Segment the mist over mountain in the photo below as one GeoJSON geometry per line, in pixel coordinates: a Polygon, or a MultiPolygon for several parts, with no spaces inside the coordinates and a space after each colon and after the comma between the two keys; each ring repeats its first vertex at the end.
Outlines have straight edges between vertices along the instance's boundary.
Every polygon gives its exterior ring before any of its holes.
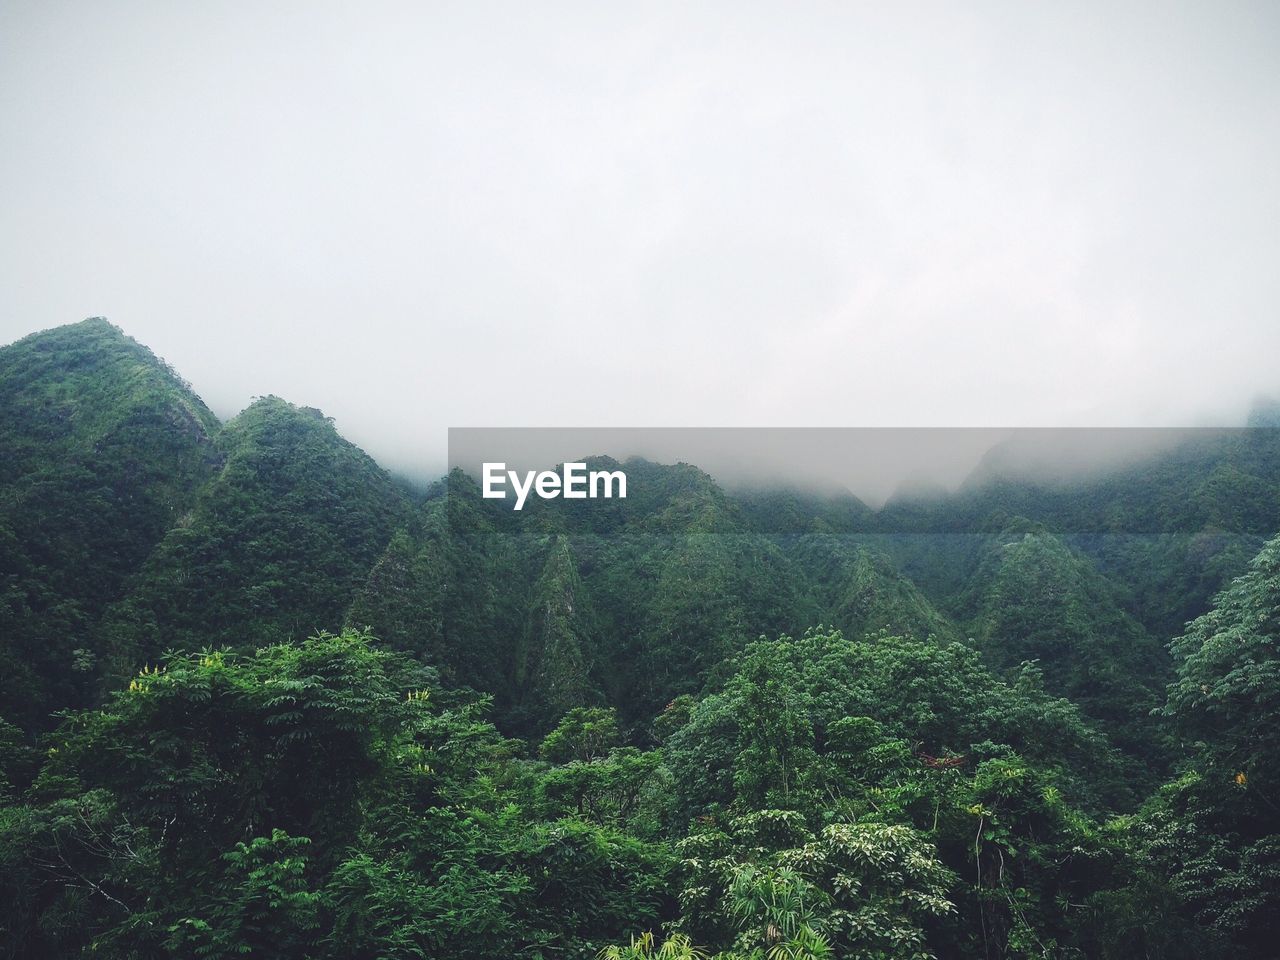
{"type": "Polygon", "coordinates": [[[19,2],[4,10],[0,41],[0,129],[8,131],[0,171],[16,190],[0,238],[0,342],[87,315],[104,314],[177,366],[224,421],[264,394],[319,408],[386,468],[428,479],[444,472],[445,429],[460,425],[681,425],[754,426],[1220,426],[1241,423],[1255,395],[1280,393],[1272,359],[1280,350],[1275,318],[1280,86],[1275,81],[1277,9],[1257,0],[1212,7],[1182,2],[1165,18],[1137,4],[1010,9],[1004,5],[806,6],[802,11],[663,4],[645,11],[420,7],[383,0],[359,8],[216,6],[181,17],[134,0],[104,9],[19,2]]]}
{"type": "Polygon", "coordinates": [[[1276,960],[1280,929],[1280,4],[1263,0],[833,3],[218,2],[8,0],[0,5],[0,864],[0,960],[1276,960]]]}
{"type": "Polygon", "coordinates": [[[694,454],[699,443],[738,483],[724,484],[694,464],[588,458],[591,467],[627,469],[629,497],[581,504],[533,499],[520,515],[481,499],[474,479],[457,470],[425,493],[395,480],[339,433],[321,411],[265,396],[222,425],[162,360],[97,318],[26,338],[3,350],[8,534],[15,570],[39,571],[7,609],[30,612],[8,641],[47,655],[70,642],[78,652],[79,685],[120,677],[168,649],[299,637],[348,625],[371,628],[398,648],[415,650],[451,681],[491,691],[519,723],[550,721],[536,678],[546,656],[569,657],[586,691],[616,701],[635,673],[634,702],[623,711],[639,718],[677,693],[693,693],[743,637],[828,624],[858,634],[879,629],[958,640],[971,635],[1000,668],[1037,659],[1055,691],[1090,704],[1076,678],[1095,634],[1120,645],[1104,658],[1151,690],[1162,681],[1158,641],[1196,613],[1280,523],[1280,446],[1274,431],[708,431],[463,431],[458,451],[511,450],[525,460],[591,442],[694,454]],[[918,480],[878,511],[850,494],[743,479],[754,470],[781,469],[778,453],[748,458],[773,442],[792,461],[811,451],[835,464],[919,463],[979,456],[968,478],[952,494],[918,480]],[[1050,647],[1001,621],[1022,616],[1010,589],[1044,613],[1037,592],[1081,580],[1081,593],[1055,616],[1050,647]],[[575,612],[538,625],[547,591],[575,597],[575,612]],[[1022,530],[1030,553],[1008,568],[1010,530],[1022,530]],[[44,644],[51,608],[67,619],[57,644],[44,644]],[[78,571],[100,554],[110,559],[87,580],[78,571]],[[103,502],[87,515],[100,528],[83,525],[86,494],[103,502]],[[1079,616],[1087,618],[1074,636],[1060,631],[1079,616]]]}
{"type": "MultiPolygon", "coordinates": [[[[869,435],[898,467],[921,462],[908,443],[939,442],[939,463],[975,458],[966,480],[950,490],[915,479],[881,505],[802,475],[778,478],[783,460],[740,455],[773,437],[790,457],[851,434],[712,431],[707,456],[733,476],[726,482],[696,463],[586,455],[587,469],[626,472],[628,496],[591,500],[530,498],[522,510],[484,496],[478,478],[457,467],[423,488],[393,478],[318,409],[268,395],[221,423],[176,372],[114,326],[95,318],[0,347],[0,766],[1,944],[10,956],[86,951],[133,957],[141,935],[155,954],[267,948],[306,958],[348,941],[406,958],[433,943],[464,959],[513,954],[532,938],[584,956],[670,922],[700,943],[771,942],[749,927],[729,899],[762,876],[822,893],[790,948],[816,960],[829,939],[847,954],[1006,956],[1028,929],[1084,955],[1118,959],[1151,942],[1165,958],[1266,956],[1279,906],[1268,878],[1271,728],[1236,715],[1272,711],[1276,624],[1273,530],[1280,530],[1280,440],[1261,409],[1247,430],[1001,434],[913,431],[869,435]],[[860,871],[879,920],[842,928],[850,871],[860,871]],[[846,843],[866,844],[878,865],[904,856],[904,874],[848,859],[846,843]],[[142,896],[155,923],[139,936],[130,903],[142,896]],[[259,913],[257,883],[269,882],[281,907],[259,913]],[[893,890],[902,882],[929,908],[902,907],[893,890]],[[1227,912],[1217,888],[1224,882],[1244,892],[1227,912]],[[720,849],[719,867],[689,850],[720,849]],[[1045,466],[1071,460],[1067,479],[1045,466]]],[[[530,431],[514,456],[537,459],[566,444],[695,445],[700,432],[530,431]]],[[[500,448],[509,430],[462,437],[473,453],[500,448]]]]}

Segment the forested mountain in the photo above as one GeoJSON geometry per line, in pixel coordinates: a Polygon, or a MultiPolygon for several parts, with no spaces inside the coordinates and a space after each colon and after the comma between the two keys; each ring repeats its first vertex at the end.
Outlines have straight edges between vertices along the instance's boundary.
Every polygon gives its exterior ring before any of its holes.
{"type": "Polygon", "coordinates": [[[0,674],[0,698],[5,716],[33,729],[45,726],[50,708],[83,704],[94,686],[100,650],[93,640],[93,630],[106,605],[120,596],[129,577],[189,509],[198,491],[219,469],[222,455],[213,441],[219,423],[205,405],[165,363],[102,319],[94,319],[35,335],[0,350],[0,626],[0,653],[6,666],[0,674]]]}
{"type": "Polygon", "coordinates": [[[547,707],[548,687],[567,681],[544,664],[561,658],[584,702],[608,701],[631,723],[647,721],[675,696],[697,693],[718,666],[758,635],[803,631],[806,624],[830,624],[856,635],[885,629],[917,637],[959,638],[960,633],[888,560],[851,536],[770,534],[758,528],[758,519],[702,472],[687,465],[668,467],[632,459],[626,465],[632,487],[644,495],[575,509],[553,501],[530,504],[528,517],[517,523],[510,514],[481,499],[473,481],[456,472],[421,505],[415,519],[393,538],[348,615],[349,626],[369,630],[394,649],[418,651],[451,681],[495,694],[499,713],[513,729],[545,731],[564,711],[547,707]]]}
{"type": "MultiPolygon", "coordinates": [[[[888,534],[968,534],[986,530],[995,536],[1006,524],[1027,520],[1037,523],[1094,562],[1101,573],[1126,590],[1128,606],[1153,635],[1167,638],[1202,611],[1222,584],[1242,571],[1264,541],[1280,527],[1280,430],[1267,426],[1268,402],[1258,402],[1248,428],[1231,430],[1133,431],[1135,443],[1157,448],[1135,462],[1064,482],[1025,468],[1016,454],[994,449],[954,496],[904,503],[890,502],[877,518],[875,528],[888,534]]],[[[926,557],[915,571],[921,579],[946,578],[954,588],[956,573],[970,574],[959,553],[938,552],[936,539],[923,538],[926,557]]],[[[1098,430],[1101,445],[1117,443],[1108,436],[1124,431],[1098,430]]],[[[968,564],[981,562],[981,551],[970,547],[968,564]]],[[[1061,431],[1047,431],[1038,443],[1052,442],[1061,431]]]]}
{"type": "Polygon", "coordinates": [[[125,675],[169,649],[200,649],[207,646],[243,646],[307,636],[320,630],[339,628],[356,592],[393,533],[408,515],[408,497],[367,455],[340,437],[319,410],[296,407],[273,396],[259,399],[219,431],[215,443],[222,467],[200,490],[190,510],[168,532],[132,578],[126,595],[106,611],[98,635],[114,670],[123,664],[125,675]]]}
{"type": "Polygon", "coordinates": [[[591,459],[592,466],[627,470],[628,497],[595,501],[534,500],[517,516],[457,470],[422,492],[399,485],[317,411],[266,396],[222,426],[168,366],[104,321],[91,319],[0,350],[0,956],[396,958],[754,958],[1270,957],[1280,925],[1276,776],[1280,695],[1280,434],[1256,416],[1254,430],[1203,433],[1135,464],[1060,484],[1016,470],[995,454],[960,491],[906,494],[875,510],[850,495],[725,488],[694,465],[591,459]]]}
{"type": "Polygon", "coordinates": [[[1027,660],[1036,662],[1050,690],[1077,703],[1085,714],[1096,719],[1135,755],[1152,755],[1156,731],[1149,719],[1169,674],[1165,648],[1123,607],[1116,590],[1087,559],[1071,551],[1056,535],[1025,521],[1006,527],[992,542],[970,582],[965,621],[978,648],[997,669],[1008,670],[1027,660]]]}

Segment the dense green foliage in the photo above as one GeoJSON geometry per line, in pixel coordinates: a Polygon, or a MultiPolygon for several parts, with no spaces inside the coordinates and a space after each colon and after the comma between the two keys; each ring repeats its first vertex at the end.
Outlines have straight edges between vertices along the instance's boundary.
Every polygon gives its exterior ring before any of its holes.
{"type": "Polygon", "coordinates": [[[104,607],[122,593],[128,579],[188,509],[198,488],[217,471],[221,457],[212,439],[219,426],[210,411],[163,362],[103,320],[94,319],[27,338],[0,351],[0,656],[0,701],[8,718],[34,728],[47,725],[49,708],[81,704],[92,694],[101,652],[91,635],[104,607]]]}
{"type": "Polygon", "coordinates": [[[378,652],[356,634],[262,648],[246,658],[217,652],[184,655],[143,673],[100,710],[74,715],[51,737],[46,760],[23,802],[0,813],[0,862],[6,954],[141,957],[267,955],[279,957],[587,956],[630,930],[660,922],[671,858],[665,847],[577,817],[533,816],[542,766],[514,759],[518,750],[483,719],[484,702],[449,697],[417,663],[378,652]]]}
{"type": "Polygon", "coordinates": [[[222,426],[171,369],[102,320],[31,336],[0,354],[0,957],[620,958],[1267,958],[1280,936],[1280,537],[1280,461],[1275,429],[1203,435],[1142,465],[1063,486],[1004,470],[996,454],[959,493],[904,496],[875,511],[855,499],[782,490],[730,493],[694,466],[629,461],[626,500],[532,502],[520,517],[481,497],[474,481],[457,471],[422,493],[396,483],[317,412],[265,397],[222,426]]]}
{"type": "Polygon", "coordinates": [[[259,400],[223,428],[216,440],[223,462],[220,472],[201,489],[192,508],[163,539],[137,573],[126,596],[108,609],[99,630],[103,646],[119,676],[127,676],[127,668],[172,648],[193,650],[207,644],[233,644],[249,634],[258,642],[272,642],[340,626],[347,609],[369,569],[407,513],[407,497],[365,454],[340,437],[319,410],[296,407],[270,396],[259,400]]]}
{"type": "Polygon", "coordinates": [[[1280,536],[1266,544],[1247,572],[1220,595],[1212,610],[1196,620],[1172,646],[1180,666],[1165,709],[1187,749],[1187,761],[1182,775],[1159,792],[1146,809],[1150,842],[1172,884],[1199,920],[1225,941],[1247,943],[1257,952],[1273,949],[1280,936],[1280,648],[1280,536]]]}

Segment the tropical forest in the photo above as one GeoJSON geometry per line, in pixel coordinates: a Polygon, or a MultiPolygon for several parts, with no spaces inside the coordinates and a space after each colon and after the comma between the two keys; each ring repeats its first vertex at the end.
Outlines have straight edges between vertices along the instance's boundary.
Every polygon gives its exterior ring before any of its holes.
{"type": "Polygon", "coordinates": [[[695,464],[583,457],[627,472],[628,497],[597,501],[533,500],[518,518],[459,469],[423,485],[390,473],[342,435],[323,411],[265,395],[224,422],[165,361],[98,317],[32,335],[0,349],[0,958],[398,960],[879,960],[1055,958],[1265,960],[1280,951],[1280,407],[1260,400],[1248,423],[1066,485],[1003,472],[996,457],[955,490],[897,496],[874,508],[851,494],[723,485],[695,464]]]}

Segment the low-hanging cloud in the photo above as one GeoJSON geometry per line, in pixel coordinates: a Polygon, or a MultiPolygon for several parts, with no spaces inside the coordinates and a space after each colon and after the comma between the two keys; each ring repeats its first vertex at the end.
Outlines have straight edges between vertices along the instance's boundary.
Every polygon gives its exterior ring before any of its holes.
{"type": "Polygon", "coordinates": [[[7,3],[0,12],[0,171],[8,187],[0,232],[0,340],[102,314],[170,360],[224,418],[266,392],[320,407],[386,465],[424,475],[443,469],[447,426],[1153,425],[1238,422],[1253,395],[1280,389],[1280,176],[1280,9],[1273,4],[944,4],[418,4],[375,1],[367,4],[7,3]]]}

